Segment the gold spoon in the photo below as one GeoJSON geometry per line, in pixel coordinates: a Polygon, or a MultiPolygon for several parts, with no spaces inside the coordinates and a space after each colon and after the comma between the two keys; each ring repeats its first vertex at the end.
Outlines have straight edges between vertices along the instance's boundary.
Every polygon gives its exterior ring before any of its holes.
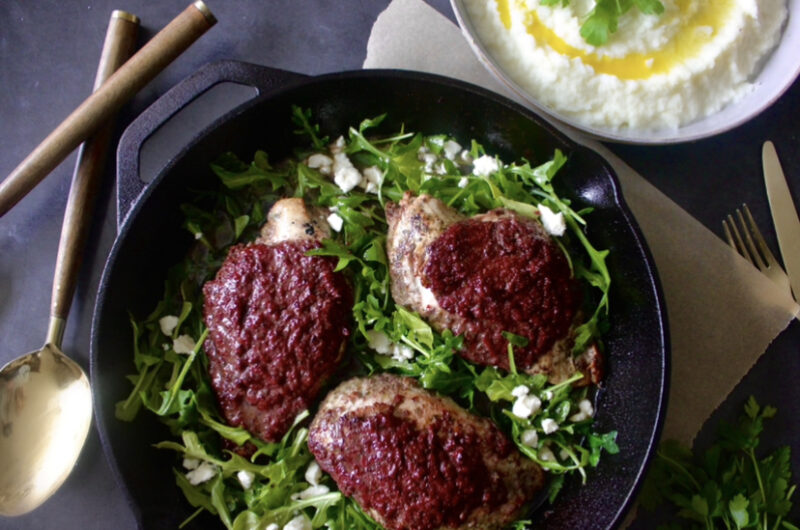
{"type": "MultiPolygon", "coordinates": [[[[77,278],[81,255],[91,218],[90,212],[102,173],[112,129],[110,121],[82,146],[73,178],[65,212],[54,277],[50,317],[46,341],[42,349],[13,360],[0,370],[0,514],[11,516],[24,514],[36,508],[57,490],[72,470],[87,437],[92,417],[92,399],[89,381],[80,366],[68,358],[60,349],[77,278]]],[[[122,11],[114,11],[111,16],[95,83],[95,91],[133,53],[139,23],[138,17],[122,11]]]]}
{"type": "Polygon", "coordinates": [[[0,185],[0,216],[15,204],[85,139],[94,133],[93,138],[82,145],[66,208],[54,280],[50,321],[45,346],[9,363],[0,370],[0,515],[21,515],[34,509],[50,497],[67,478],[79,456],[91,424],[92,400],[88,379],[81,368],[59,350],[74,291],[81,251],[89,223],[88,213],[96,193],[97,174],[101,173],[111,128],[100,128],[126,101],[216,23],[216,19],[202,0],[196,0],[126,62],[133,49],[138,18],[122,11],[113,12],[103,49],[94,92],[37,147],[0,185]]]}

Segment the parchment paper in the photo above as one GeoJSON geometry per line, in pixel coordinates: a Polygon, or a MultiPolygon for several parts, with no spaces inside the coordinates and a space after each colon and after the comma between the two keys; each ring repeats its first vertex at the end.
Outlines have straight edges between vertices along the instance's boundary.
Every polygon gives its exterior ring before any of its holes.
{"type": "MultiPolygon", "coordinates": [[[[800,309],[794,301],[711,232],[600,144],[576,131],[555,123],[565,134],[595,150],[614,166],[622,185],[623,194],[642,230],[654,257],[666,299],[672,347],[672,377],[664,436],[690,444],[703,424],[800,309]]],[[[394,0],[375,22],[370,36],[364,68],[394,68],[429,72],[465,80],[518,100],[487,72],[475,56],[457,26],[421,0],[394,0]]]]}

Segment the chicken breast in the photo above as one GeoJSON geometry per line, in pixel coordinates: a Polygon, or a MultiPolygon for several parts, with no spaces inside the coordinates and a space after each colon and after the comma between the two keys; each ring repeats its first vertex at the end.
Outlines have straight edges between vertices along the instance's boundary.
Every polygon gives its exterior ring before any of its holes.
{"type": "Polygon", "coordinates": [[[594,344],[578,357],[573,356],[574,332],[579,314],[581,292],[562,250],[537,221],[503,209],[495,210],[467,219],[434,197],[407,192],[399,203],[386,204],[388,226],[387,245],[391,279],[391,291],[395,302],[417,312],[439,331],[449,329],[464,336],[464,348],[458,353],[474,363],[510,369],[507,332],[523,337],[527,345],[513,347],[516,369],[532,374],[543,373],[554,383],[567,379],[578,371],[584,374],[583,384],[598,383],[603,377],[602,355],[594,344]]]}
{"type": "Polygon", "coordinates": [[[421,388],[413,379],[387,374],[372,377],[352,379],[341,384],[325,398],[311,424],[309,432],[309,447],[322,469],[329,473],[344,494],[353,497],[366,512],[388,530],[411,530],[500,529],[521,517],[525,509],[544,485],[544,471],[534,462],[521,454],[491,420],[473,415],[448,398],[438,396],[421,388]]]}
{"type": "Polygon", "coordinates": [[[318,246],[320,240],[328,235],[323,213],[306,207],[300,199],[283,199],[274,204],[257,242],[232,247],[214,280],[204,284],[204,317],[209,334],[204,346],[209,362],[211,381],[223,416],[230,425],[243,427],[265,441],[279,441],[299,414],[313,403],[325,381],[336,371],[350,333],[350,317],[353,300],[352,288],[342,274],[334,272],[336,261],[329,258],[306,256],[307,251],[318,246]]]}
{"type": "Polygon", "coordinates": [[[262,228],[257,242],[269,245],[279,243],[283,241],[302,241],[307,240],[320,242],[324,239],[330,237],[330,229],[326,219],[327,212],[321,208],[308,208],[301,198],[286,198],[278,201],[272,206],[267,216],[267,221],[262,228]]]}

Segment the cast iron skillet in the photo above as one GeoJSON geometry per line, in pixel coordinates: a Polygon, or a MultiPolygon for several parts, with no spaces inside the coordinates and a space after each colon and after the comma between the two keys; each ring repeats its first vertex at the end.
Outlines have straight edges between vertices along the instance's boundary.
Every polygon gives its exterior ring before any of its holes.
{"type": "MultiPolygon", "coordinates": [[[[556,147],[569,154],[569,162],[558,175],[558,187],[580,207],[594,206],[588,235],[597,247],[610,249],[609,265],[613,281],[611,296],[611,328],[605,337],[609,367],[604,389],[599,392],[596,425],[602,431],[619,430],[620,455],[605,456],[584,487],[571,480],[554,505],[542,507],[533,514],[534,528],[611,528],[620,523],[638,488],[650,456],[658,440],[666,405],[668,368],[666,312],[655,268],[643,237],[622,198],[616,177],[605,162],[594,153],[573,143],[529,111],[497,95],[468,84],[436,76],[400,71],[358,71],[310,77],[238,62],[224,62],[208,65],[164,95],[127,128],[118,150],[118,211],[119,233],[104,270],[93,319],[91,349],[91,378],[95,396],[96,418],[103,447],[141,528],[173,529],[193,511],[173,481],[174,453],[154,449],[151,444],[169,438],[167,431],[150,415],[142,412],[133,424],[118,421],[114,416],[114,405],[131,391],[125,375],[133,372],[129,312],[140,318],[150,313],[160,298],[167,268],[182,257],[193,240],[181,224],[179,205],[189,197],[188,190],[214,186],[209,164],[218,154],[230,150],[249,161],[256,149],[265,148],[274,161],[288,154],[297,137],[291,133],[290,104],[310,108],[326,134],[339,135],[363,119],[387,113],[386,132],[394,132],[404,123],[407,130],[428,133],[451,133],[465,143],[476,137],[488,150],[509,161],[523,156],[534,162],[549,159],[556,147]],[[211,87],[225,80],[255,87],[261,95],[224,116],[194,138],[147,187],[139,179],[139,154],[143,141],[176,112],[211,87]]],[[[199,528],[222,526],[211,518],[197,518],[190,526],[199,528]]]]}

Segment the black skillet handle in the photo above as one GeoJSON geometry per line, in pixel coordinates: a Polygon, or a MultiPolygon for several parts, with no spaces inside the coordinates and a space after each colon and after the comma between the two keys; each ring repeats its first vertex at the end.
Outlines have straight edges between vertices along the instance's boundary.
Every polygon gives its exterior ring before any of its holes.
{"type": "Polygon", "coordinates": [[[147,185],[140,178],[140,152],[145,141],[157,130],[176,114],[210,89],[220,83],[229,82],[250,86],[256,89],[257,95],[307,77],[300,74],[243,62],[226,60],[207,64],[169,90],[138,116],[126,129],[121,137],[117,152],[117,225],[118,231],[134,203],[147,185]]]}

